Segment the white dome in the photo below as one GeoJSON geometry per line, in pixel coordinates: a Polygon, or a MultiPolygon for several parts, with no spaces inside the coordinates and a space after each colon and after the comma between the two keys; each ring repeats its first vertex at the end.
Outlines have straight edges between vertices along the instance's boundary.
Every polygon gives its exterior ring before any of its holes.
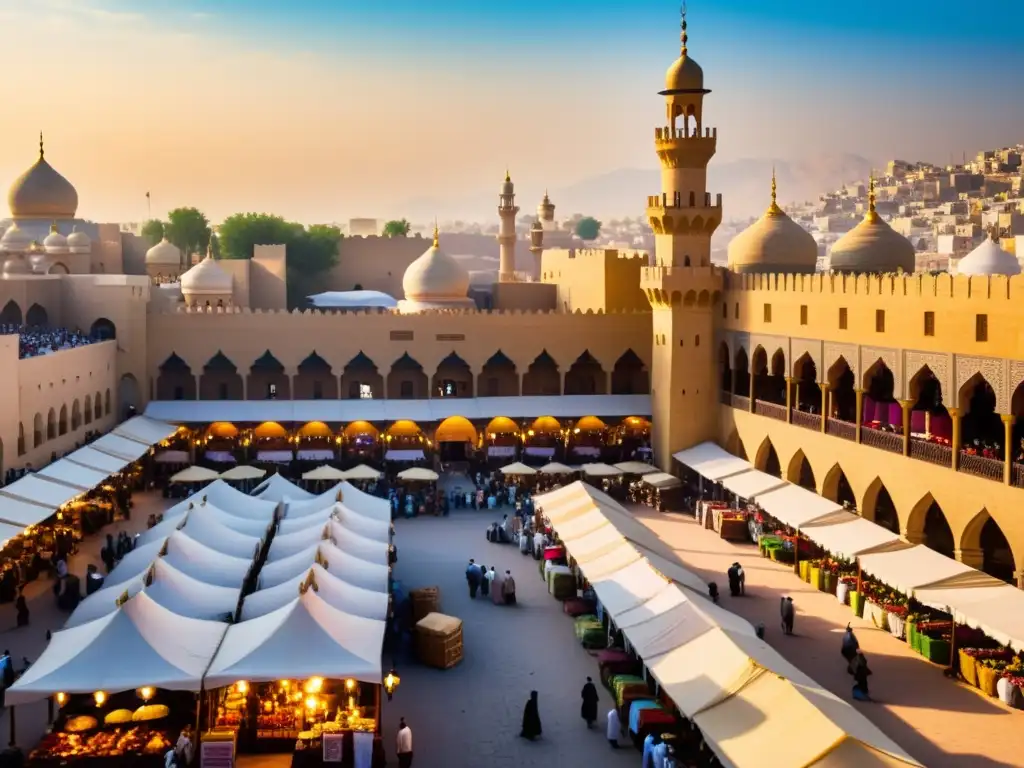
{"type": "Polygon", "coordinates": [[[0,248],[5,251],[10,252],[22,252],[27,251],[32,242],[31,236],[17,225],[17,223],[12,223],[0,239],[0,248]]]}
{"type": "Polygon", "coordinates": [[[78,231],[77,227],[73,227],[72,233],[67,237],[67,244],[72,253],[88,253],[91,249],[91,240],[86,233],[78,231]]]}
{"type": "Polygon", "coordinates": [[[1014,255],[1000,248],[997,242],[990,238],[986,238],[981,244],[974,249],[957,264],[957,274],[970,275],[1016,275],[1022,273],[1020,264],[1014,255]]]}
{"type": "Polygon", "coordinates": [[[167,266],[173,266],[178,267],[181,263],[181,251],[165,237],[161,241],[148,250],[145,257],[146,265],[167,266]]]}
{"type": "Polygon", "coordinates": [[[223,295],[232,293],[233,283],[231,275],[224,271],[211,256],[207,255],[201,262],[184,273],[180,279],[182,294],[194,294],[223,295]]]}
{"type": "Polygon", "coordinates": [[[456,260],[439,249],[438,233],[435,227],[433,244],[422,255],[409,265],[403,276],[403,288],[406,300],[421,302],[443,302],[447,300],[466,300],[470,283],[468,271],[456,260]]]}
{"type": "Polygon", "coordinates": [[[68,249],[67,238],[60,233],[54,224],[49,233],[43,241],[42,244],[47,254],[59,254],[66,253],[68,249]]]}

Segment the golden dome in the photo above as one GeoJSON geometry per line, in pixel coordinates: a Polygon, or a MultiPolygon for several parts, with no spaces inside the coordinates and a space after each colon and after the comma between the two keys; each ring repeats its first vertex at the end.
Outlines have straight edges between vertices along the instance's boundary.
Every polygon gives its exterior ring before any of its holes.
{"type": "Polygon", "coordinates": [[[8,195],[8,203],[12,217],[16,219],[46,218],[51,219],[73,219],[77,213],[78,197],[75,187],[45,160],[42,136],[40,134],[40,148],[38,161],[13,182],[8,195]]]}
{"type": "Polygon", "coordinates": [[[232,276],[223,270],[212,256],[212,253],[208,250],[207,256],[195,266],[184,273],[180,279],[182,294],[229,295],[233,292],[233,281],[232,276]]]}
{"type": "Polygon", "coordinates": [[[43,241],[42,245],[46,252],[52,254],[59,254],[67,252],[68,248],[67,239],[58,231],[56,223],[51,225],[50,232],[43,241]]]}
{"type": "Polygon", "coordinates": [[[681,23],[681,50],[679,58],[669,67],[666,73],[666,82],[664,94],[676,92],[704,92],[704,76],[702,68],[695,60],[688,56],[687,45],[687,25],[684,6],[681,23]]]}
{"type": "Polygon", "coordinates": [[[777,204],[776,198],[777,190],[775,176],[773,171],[771,204],[767,210],[756,222],[732,239],[728,247],[728,268],[743,273],[812,273],[816,271],[818,250],[817,243],[811,235],[785,213],[777,204]]]}
{"type": "Polygon", "coordinates": [[[916,268],[916,252],[911,242],[891,228],[877,213],[875,206],[874,179],[870,179],[869,208],[863,220],[838,240],[832,247],[830,258],[830,269],[839,272],[870,273],[891,273],[898,272],[913,273],[916,268]]]}
{"type": "Polygon", "coordinates": [[[457,260],[446,254],[439,247],[439,234],[435,225],[433,244],[423,254],[409,265],[403,276],[403,289],[406,300],[418,302],[428,302],[466,299],[469,287],[469,273],[457,260]]]}
{"type": "Polygon", "coordinates": [[[145,257],[145,263],[148,265],[161,266],[180,266],[181,262],[181,251],[165,237],[161,241],[148,250],[145,257]]]}

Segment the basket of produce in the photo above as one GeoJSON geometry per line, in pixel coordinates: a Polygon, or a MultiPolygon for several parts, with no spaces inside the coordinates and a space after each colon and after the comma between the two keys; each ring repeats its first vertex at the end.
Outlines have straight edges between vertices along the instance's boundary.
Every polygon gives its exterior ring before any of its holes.
{"type": "Polygon", "coordinates": [[[591,600],[575,597],[566,599],[563,603],[563,612],[567,615],[574,617],[593,613],[595,609],[595,603],[591,600]]]}
{"type": "Polygon", "coordinates": [[[557,600],[566,600],[570,598],[575,598],[577,594],[576,581],[575,575],[570,572],[554,572],[553,570],[549,578],[549,591],[557,600]]]}
{"type": "Polygon", "coordinates": [[[440,596],[440,589],[436,586],[410,590],[409,596],[412,606],[413,622],[416,623],[426,616],[431,613],[439,613],[441,609],[440,596]]]}
{"type": "Polygon", "coordinates": [[[448,669],[459,663],[463,657],[463,622],[457,618],[434,612],[426,616],[415,625],[414,638],[414,645],[417,658],[423,663],[439,669],[448,669]]]}

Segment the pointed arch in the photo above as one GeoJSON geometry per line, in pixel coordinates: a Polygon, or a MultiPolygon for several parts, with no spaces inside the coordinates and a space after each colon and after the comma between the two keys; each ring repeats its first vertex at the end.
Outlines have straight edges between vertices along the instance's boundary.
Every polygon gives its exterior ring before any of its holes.
{"type": "Polygon", "coordinates": [[[110,388],[106,388],[104,395],[104,409],[105,415],[109,416],[112,411],[112,403],[111,392],[110,388]]]}
{"type": "Polygon", "coordinates": [[[856,419],[856,408],[855,377],[852,369],[845,357],[841,356],[829,367],[827,376],[830,392],[830,408],[829,413],[825,414],[828,418],[850,423],[854,423],[856,419]]]}
{"type": "Polygon", "coordinates": [[[54,408],[50,408],[47,415],[47,423],[46,430],[47,440],[51,440],[57,438],[57,420],[56,413],[54,408]]]}
{"type": "Polygon", "coordinates": [[[749,362],[746,350],[741,346],[736,352],[734,356],[735,363],[733,367],[736,385],[734,394],[743,397],[750,397],[750,373],[749,362]]]}
{"type": "Polygon", "coordinates": [[[68,410],[66,405],[62,405],[59,412],[58,425],[58,434],[63,435],[67,433],[68,429],[68,410]]]}
{"type": "Polygon", "coordinates": [[[428,399],[428,380],[421,364],[405,352],[392,365],[387,377],[387,398],[392,399],[428,399]]]}
{"type": "Polygon", "coordinates": [[[474,394],[474,378],[469,364],[453,350],[449,355],[440,362],[431,380],[431,397],[439,397],[473,398],[474,394]]]}
{"type": "Polygon", "coordinates": [[[483,397],[510,397],[519,396],[519,377],[514,363],[500,349],[485,362],[478,377],[477,386],[477,395],[483,397]]]}
{"type": "Polygon", "coordinates": [[[641,359],[630,347],[615,362],[611,376],[611,394],[621,394],[625,395],[638,394],[649,394],[650,390],[649,373],[641,359]]]}
{"type": "Polygon", "coordinates": [[[745,461],[749,461],[744,444],[737,430],[734,428],[726,442],[724,448],[730,453],[745,461]]]}
{"type": "Polygon", "coordinates": [[[199,390],[199,396],[201,400],[244,400],[244,384],[236,366],[222,351],[217,351],[204,366],[200,379],[199,390]]]}
{"type": "Polygon", "coordinates": [[[996,393],[988,380],[978,371],[961,386],[957,394],[957,404],[960,410],[961,422],[961,438],[963,446],[974,442],[993,442],[1002,443],[1004,434],[1001,420],[996,410],[997,402],[996,393]]]}
{"type": "Polygon", "coordinates": [[[817,366],[813,358],[808,352],[804,352],[794,363],[792,369],[792,374],[794,381],[794,391],[793,400],[794,406],[797,410],[809,413],[816,413],[820,411],[822,404],[822,394],[818,377],[817,366]]]}
{"type": "Polygon", "coordinates": [[[781,464],[777,453],[770,439],[766,437],[761,444],[755,458],[755,468],[766,473],[777,477],[782,478],[781,464]]]}
{"type": "Polygon", "coordinates": [[[387,396],[384,377],[379,371],[374,361],[367,356],[364,352],[360,351],[343,368],[341,379],[341,396],[346,399],[373,399],[387,396]]]}
{"type": "Polygon", "coordinates": [[[158,368],[159,372],[156,381],[156,400],[194,400],[196,396],[196,381],[190,366],[179,356],[173,351],[158,368]]]}
{"type": "Polygon", "coordinates": [[[904,535],[910,542],[922,544],[950,558],[955,557],[955,541],[952,530],[942,509],[929,491],[914,506],[907,519],[904,535]]]}
{"type": "Polygon", "coordinates": [[[530,364],[522,379],[522,396],[558,395],[562,394],[561,377],[558,365],[547,351],[543,350],[530,364]]]}
{"type": "Polygon", "coordinates": [[[565,375],[564,394],[569,395],[602,395],[607,393],[607,375],[600,362],[586,349],[572,365],[565,375]]]}
{"type": "Polygon", "coordinates": [[[856,497],[845,473],[837,461],[827,472],[821,484],[821,495],[833,502],[854,509],[858,508],[856,497]]]}
{"type": "Polygon", "coordinates": [[[23,423],[19,422],[19,433],[17,443],[17,454],[19,457],[25,455],[27,451],[26,448],[26,441],[24,425],[23,423]]]}
{"type": "Polygon", "coordinates": [[[879,525],[898,535],[901,534],[901,526],[898,513],[889,492],[880,478],[876,477],[869,485],[865,492],[861,508],[862,517],[879,525]]]}
{"type": "Polygon", "coordinates": [[[72,404],[71,417],[71,428],[73,432],[78,430],[82,424],[81,415],[81,406],[79,400],[75,399],[72,404]]]}
{"type": "MultiPolygon", "coordinates": [[[[723,340],[718,347],[718,358],[719,382],[720,390],[725,393],[733,394],[732,366],[731,355],[728,344],[723,340]]],[[[729,402],[727,399],[722,402],[729,402]]]]}
{"type": "Polygon", "coordinates": [[[314,350],[304,359],[299,363],[293,384],[294,399],[301,400],[338,399],[338,382],[329,363],[314,350]]]}
{"type": "Polygon", "coordinates": [[[23,321],[23,315],[20,306],[12,299],[7,302],[0,313],[0,324],[10,326],[21,326],[23,321]]]}
{"type": "Polygon", "coordinates": [[[33,448],[39,448],[45,441],[45,434],[44,423],[42,414],[37,412],[34,416],[33,423],[33,448]]]}
{"type": "Polygon", "coordinates": [[[25,324],[30,327],[34,327],[43,328],[49,326],[48,314],[45,308],[37,303],[33,303],[26,312],[25,319],[25,324]]]}
{"type": "Polygon", "coordinates": [[[1016,567],[1014,555],[1008,541],[1000,526],[984,507],[966,526],[961,536],[959,548],[964,553],[976,553],[980,560],[980,567],[985,573],[1014,585],[1016,567]]]}
{"type": "Polygon", "coordinates": [[[121,417],[125,418],[137,412],[141,405],[141,390],[138,382],[134,375],[130,373],[123,374],[118,383],[118,404],[121,417]]]}
{"type": "Polygon", "coordinates": [[[91,395],[87,394],[84,398],[83,405],[83,424],[86,425],[90,424],[93,420],[92,399],[91,395]]]}
{"type": "Polygon", "coordinates": [[[92,323],[90,330],[90,337],[97,341],[110,340],[116,339],[117,335],[115,324],[107,318],[101,317],[92,323]]]}
{"type": "Polygon", "coordinates": [[[817,482],[813,470],[802,449],[798,449],[790,461],[787,470],[785,479],[789,482],[814,492],[818,491],[817,482]]]}

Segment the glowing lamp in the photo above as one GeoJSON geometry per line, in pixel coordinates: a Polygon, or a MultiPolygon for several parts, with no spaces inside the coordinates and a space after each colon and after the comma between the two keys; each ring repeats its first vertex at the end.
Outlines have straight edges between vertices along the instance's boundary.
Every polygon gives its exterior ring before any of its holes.
{"type": "Polygon", "coordinates": [[[573,430],[574,434],[578,434],[582,431],[578,427],[573,430]]]}
{"type": "Polygon", "coordinates": [[[249,686],[246,680],[241,680],[235,683],[235,687],[237,692],[243,695],[248,694],[249,686]]]}
{"type": "Polygon", "coordinates": [[[306,708],[311,711],[316,711],[318,704],[318,699],[314,696],[309,696],[305,701],[306,708]]]}
{"type": "Polygon", "coordinates": [[[107,699],[107,694],[102,691],[96,691],[93,695],[94,700],[96,707],[102,707],[107,699]]]}
{"type": "Polygon", "coordinates": [[[345,687],[346,691],[351,691],[355,689],[356,681],[350,678],[345,680],[345,687]]]}
{"type": "Polygon", "coordinates": [[[308,694],[314,694],[318,693],[323,689],[324,679],[320,677],[314,677],[307,680],[303,690],[308,694]]]}
{"type": "Polygon", "coordinates": [[[137,692],[138,696],[144,701],[148,701],[154,696],[155,692],[154,688],[149,686],[141,687],[137,692]]]}
{"type": "Polygon", "coordinates": [[[57,702],[59,706],[63,707],[66,703],[68,698],[66,693],[62,692],[58,692],[55,697],[57,702]]]}
{"type": "Polygon", "coordinates": [[[389,701],[391,700],[394,692],[400,683],[400,678],[393,669],[386,675],[383,681],[384,688],[389,701]]]}
{"type": "Polygon", "coordinates": [[[527,433],[528,436],[532,437],[535,435],[535,431],[533,429],[529,429],[527,433]]]}

